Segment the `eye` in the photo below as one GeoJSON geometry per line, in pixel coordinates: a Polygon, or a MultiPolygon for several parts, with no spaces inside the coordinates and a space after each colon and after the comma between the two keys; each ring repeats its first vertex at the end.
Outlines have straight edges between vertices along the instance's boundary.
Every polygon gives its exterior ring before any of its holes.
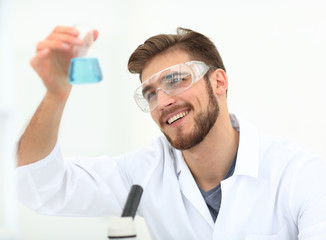
{"type": "Polygon", "coordinates": [[[172,85],[178,82],[183,80],[184,79],[180,76],[175,76],[172,80],[171,78],[170,84],[172,85]]]}
{"type": "Polygon", "coordinates": [[[146,102],[150,102],[156,94],[156,92],[154,91],[148,91],[144,94],[144,98],[148,101],[146,102]]]}
{"type": "Polygon", "coordinates": [[[170,74],[166,76],[165,76],[164,80],[168,86],[172,86],[177,85],[182,82],[184,81],[188,81],[190,77],[190,74],[188,73],[173,73],[175,74],[170,74]]]}

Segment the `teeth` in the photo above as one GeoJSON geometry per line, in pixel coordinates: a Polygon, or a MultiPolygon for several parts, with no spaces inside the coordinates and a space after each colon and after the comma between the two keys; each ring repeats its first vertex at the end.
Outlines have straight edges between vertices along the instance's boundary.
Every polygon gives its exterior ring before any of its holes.
{"type": "Polygon", "coordinates": [[[175,115],[169,119],[168,118],[168,123],[171,124],[177,120],[187,115],[188,113],[188,111],[184,112],[182,112],[176,115],[175,115]]]}

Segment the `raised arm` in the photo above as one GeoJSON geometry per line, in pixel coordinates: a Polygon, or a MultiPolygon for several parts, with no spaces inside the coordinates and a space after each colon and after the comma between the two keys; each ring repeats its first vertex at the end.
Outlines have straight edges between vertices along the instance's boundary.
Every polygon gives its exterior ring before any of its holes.
{"type": "MultiPolygon", "coordinates": [[[[73,50],[74,46],[83,44],[78,37],[78,31],[74,28],[70,27],[58,26],[42,41],[38,43],[36,55],[31,61],[31,65],[41,78],[46,88],[46,93],[42,101],[31,120],[21,138],[18,147],[18,166],[29,164],[44,158],[51,152],[56,143],[58,135],[58,131],[64,108],[72,87],[67,80],[68,71],[70,60],[73,56],[73,50]]],[[[95,35],[97,36],[97,30],[95,35]]]]}

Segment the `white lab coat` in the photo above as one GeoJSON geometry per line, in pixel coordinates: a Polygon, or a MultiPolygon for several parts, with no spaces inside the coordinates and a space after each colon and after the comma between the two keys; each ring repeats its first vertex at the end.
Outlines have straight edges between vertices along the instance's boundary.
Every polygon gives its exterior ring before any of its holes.
{"type": "Polygon", "coordinates": [[[239,121],[235,116],[231,115],[233,127],[240,128],[240,140],[235,171],[232,177],[222,181],[222,201],[219,214],[215,224],[192,175],[183,159],[181,152],[171,147],[164,137],[157,138],[148,148],[113,158],[103,157],[89,159],[85,158],[63,159],[57,144],[50,155],[41,161],[16,169],[19,185],[19,197],[22,202],[37,212],[50,215],[73,216],[93,216],[120,215],[130,188],[132,184],[140,184],[144,191],[138,211],[139,215],[144,217],[153,239],[215,240],[295,240],[326,240],[326,161],[320,157],[307,151],[291,142],[262,136],[258,133],[256,129],[244,120],[239,121]]]}

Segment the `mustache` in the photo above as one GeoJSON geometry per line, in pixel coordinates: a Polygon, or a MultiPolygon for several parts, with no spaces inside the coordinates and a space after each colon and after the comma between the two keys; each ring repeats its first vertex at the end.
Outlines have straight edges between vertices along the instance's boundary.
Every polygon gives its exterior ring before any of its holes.
{"type": "Polygon", "coordinates": [[[159,119],[159,123],[162,125],[166,123],[165,118],[166,120],[167,115],[168,115],[179,110],[179,109],[190,108],[188,109],[193,109],[193,106],[189,103],[185,103],[181,105],[174,106],[170,108],[162,110],[161,115],[159,119]]]}

